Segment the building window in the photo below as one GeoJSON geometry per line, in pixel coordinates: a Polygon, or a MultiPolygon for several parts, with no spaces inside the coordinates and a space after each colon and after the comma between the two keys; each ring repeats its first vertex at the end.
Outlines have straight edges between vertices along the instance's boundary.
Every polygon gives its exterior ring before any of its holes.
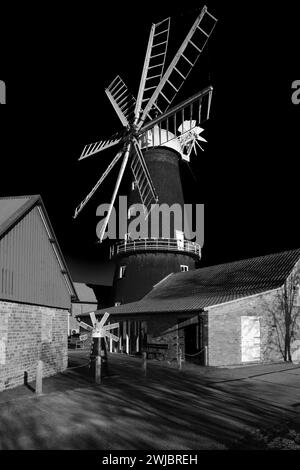
{"type": "Polygon", "coordinates": [[[186,265],[180,265],[180,268],[181,272],[185,272],[189,270],[189,267],[186,265]]]}
{"type": "Polygon", "coordinates": [[[115,306],[120,306],[121,304],[121,302],[115,302],[115,306]]]}
{"type": "Polygon", "coordinates": [[[126,270],[126,266],[120,266],[119,271],[119,279],[122,279],[125,275],[126,270]]]}

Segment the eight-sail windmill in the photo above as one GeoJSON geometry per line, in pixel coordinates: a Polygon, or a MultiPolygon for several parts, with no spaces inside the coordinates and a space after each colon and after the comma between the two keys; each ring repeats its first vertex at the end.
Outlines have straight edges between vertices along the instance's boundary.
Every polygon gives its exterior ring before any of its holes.
{"type": "Polygon", "coordinates": [[[190,153],[195,150],[199,140],[206,141],[200,135],[203,129],[199,126],[209,118],[212,94],[213,88],[210,86],[170,109],[170,106],[198,59],[214,29],[217,20],[204,6],[176,54],[167,68],[165,66],[170,26],[170,17],[159,23],[152,25],[137,98],[133,97],[122,79],[118,76],[114,79],[105,91],[123,126],[122,131],[115,134],[109,139],[95,142],[85,146],[79,159],[82,160],[114,146],[122,144],[122,148],[115,156],[104,173],[90,192],[75,210],[74,218],[76,218],[116,164],[122,157],[122,162],[108,212],[101,230],[99,241],[102,241],[127,164],[130,159],[131,170],[139,192],[140,198],[146,210],[146,215],[151,210],[151,206],[158,202],[158,197],[143,154],[143,150],[166,145],[176,148],[184,159],[189,160],[190,153]]]}

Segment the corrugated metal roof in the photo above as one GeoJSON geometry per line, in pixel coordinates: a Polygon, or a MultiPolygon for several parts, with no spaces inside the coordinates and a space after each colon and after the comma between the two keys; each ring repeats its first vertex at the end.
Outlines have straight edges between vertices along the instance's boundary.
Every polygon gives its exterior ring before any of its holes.
{"type": "MultiPolygon", "coordinates": [[[[46,239],[53,249],[56,261],[67,288],[71,295],[73,300],[77,300],[77,295],[70,274],[63,256],[41,197],[40,195],[33,195],[29,196],[0,197],[0,240],[3,250],[2,262],[6,264],[2,268],[2,284],[5,283],[5,289],[2,289],[1,297],[6,295],[11,298],[16,287],[12,288],[14,280],[12,268],[17,271],[16,266],[20,264],[19,259],[15,259],[18,254],[20,247],[18,244],[28,238],[28,217],[30,217],[32,237],[25,243],[31,243],[34,237],[41,242],[42,231],[39,232],[41,236],[36,235],[39,231],[37,219],[33,211],[38,211],[40,223],[44,226],[44,231],[46,239]]],[[[19,293],[23,300],[23,294],[19,293]]],[[[52,288],[49,284],[48,289],[52,288]]],[[[19,273],[15,272],[16,276],[19,273]]],[[[45,259],[42,263],[45,263],[45,259]]]]}
{"type": "Polygon", "coordinates": [[[34,195],[36,196],[29,196],[7,197],[0,197],[0,236],[5,232],[28,210],[36,203],[40,196],[34,195]]]}
{"type": "Polygon", "coordinates": [[[78,296],[78,299],[80,302],[97,304],[97,299],[93,290],[93,289],[88,286],[84,283],[82,283],[74,282],[74,286],[78,296]]]}
{"type": "Polygon", "coordinates": [[[174,274],[163,281],[150,291],[142,300],[96,312],[100,314],[106,311],[112,314],[120,315],[141,313],[198,311],[204,308],[272,290],[281,287],[300,257],[300,249],[296,249],[279,253],[212,266],[202,268],[192,271],[174,274]]]}

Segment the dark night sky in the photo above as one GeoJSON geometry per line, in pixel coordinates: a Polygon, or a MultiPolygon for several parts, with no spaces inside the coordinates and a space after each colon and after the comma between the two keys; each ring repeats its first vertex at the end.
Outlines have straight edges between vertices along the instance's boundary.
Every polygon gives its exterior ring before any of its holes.
{"type": "MultiPolygon", "coordinates": [[[[126,3],[109,5],[99,8],[100,2],[92,2],[65,11],[51,6],[35,12],[18,12],[18,19],[9,17],[7,24],[15,26],[1,32],[1,43],[7,45],[1,57],[0,79],[6,80],[8,107],[1,107],[0,136],[1,180],[0,195],[41,194],[63,251],[68,261],[75,280],[109,282],[112,267],[107,263],[109,246],[96,244],[96,207],[103,202],[109,202],[116,172],[107,181],[75,221],[72,217],[74,209],[97,180],[114,155],[112,150],[81,162],[77,161],[84,144],[112,134],[120,126],[103,89],[119,73],[136,95],[151,24],[171,15],[170,52],[175,52],[204,3],[200,2],[162,2],[126,3]]],[[[183,184],[188,201],[205,203],[205,242],[203,250],[203,264],[210,264],[299,247],[299,172],[297,166],[299,159],[300,107],[291,103],[291,83],[299,77],[299,19],[291,1],[288,9],[265,7],[255,2],[241,2],[220,7],[217,2],[207,1],[208,9],[220,19],[206,49],[178,97],[178,102],[211,83],[214,88],[211,119],[205,127],[206,151],[193,158],[192,169],[198,180],[197,185],[184,167],[182,174],[183,184]]]]}

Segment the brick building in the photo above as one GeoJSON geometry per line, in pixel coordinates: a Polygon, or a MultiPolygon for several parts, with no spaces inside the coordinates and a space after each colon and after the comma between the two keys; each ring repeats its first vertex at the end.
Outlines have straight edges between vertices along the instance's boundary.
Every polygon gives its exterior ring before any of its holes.
{"type": "MultiPolygon", "coordinates": [[[[113,321],[121,322],[119,350],[129,353],[139,352],[146,342],[159,351],[159,345],[163,345],[160,352],[162,356],[169,360],[176,360],[180,348],[185,360],[196,361],[201,365],[224,366],[260,362],[282,361],[278,331],[282,326],[282,318],[275,319],[274,314],[278,315],[278,304],[282,296],[283,285],[300,273],[300,249],[290,251],[208,267],[170,275],[156,285],[142,300],[106,309],[113,317],[113,321]]],[[[293,360],[300,360],[300,316],[298,322],[298,329],[292,345],[293,360]]],[[[294,287],[297,291],[294,308],[300,310],[299,277],[298,282],[294,287]]],[[[98,315],[103,314],[104,310],[99,310],[98,315]]]]}
{"type": "Polygon", "coordinates": [[[28,382],[35,379],[37,363],[39,359],[43,361],[43,376],[49,376],[67,368],[67,341],[68,317],[71,306],[71,300],[77,297],[71,278],[40,196],[0,197],[0,391],[22,384],[26,374],[28,382]]]}

